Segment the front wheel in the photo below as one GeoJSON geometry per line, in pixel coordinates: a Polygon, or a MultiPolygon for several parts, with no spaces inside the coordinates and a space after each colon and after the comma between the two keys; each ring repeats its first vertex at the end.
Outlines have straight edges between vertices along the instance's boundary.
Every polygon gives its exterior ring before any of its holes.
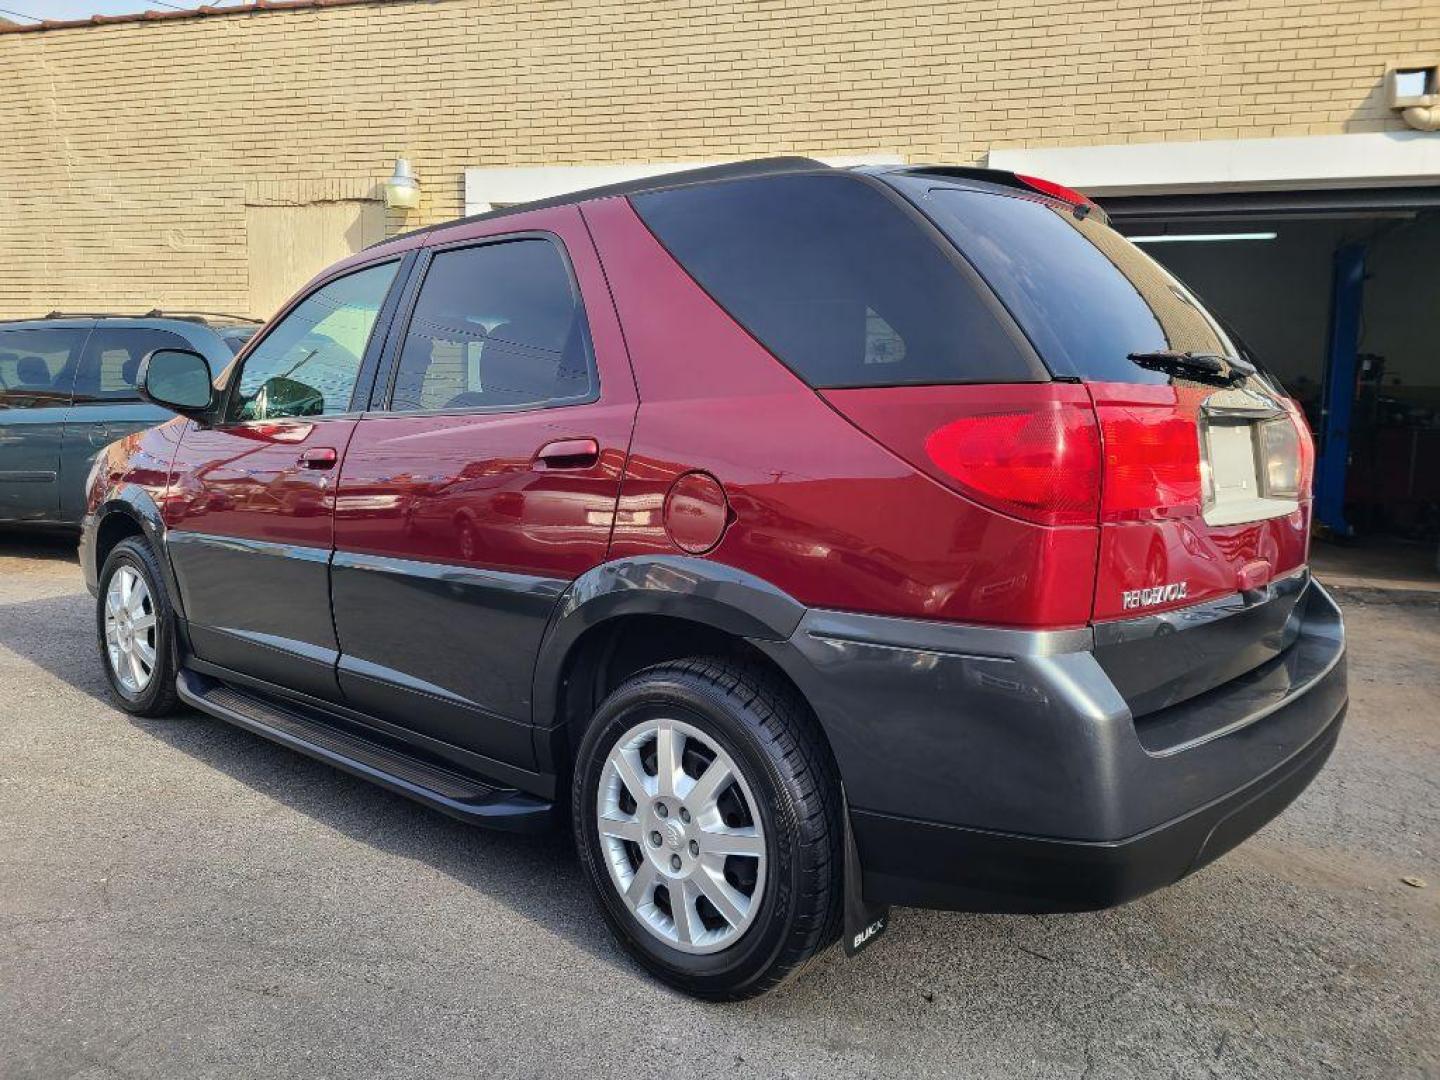
{"type": "Polygon", "coordinates": [[[161,716],[175,711],[178,702],[173,642],[174,618],[154,552],[143,539],[134,538],[119,542],[107,558],[99,576],[97,611],[97,629],[101,656],[108,682],[120,708],[140,716],[161,716]]]}
{"type": "Polygon", "coordinates": [[[789,977],[838,936],[842,871],[839,791],[833,761],[813,718],[791,688],[760,667],[730,660],[696,658],[641,670],[613,692],[599,708],[577,754],[572,806],[577,845],[592,887],[614,932],[638,962],[666,982],[695,996],[736,1000],[764,992],[789,977]]]}

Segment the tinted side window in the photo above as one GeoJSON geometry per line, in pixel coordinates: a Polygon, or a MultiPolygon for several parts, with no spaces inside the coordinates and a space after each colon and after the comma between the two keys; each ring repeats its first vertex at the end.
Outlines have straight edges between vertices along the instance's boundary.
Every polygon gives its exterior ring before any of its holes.
{"type": "Polygon", "coordinates": [[[977,282],[930,233],[867,181],[844,176],[782,176],[703,185],[635,196],[632,204],[659,240],[705,290],[782,361],[814,387],[844,387],[1032,380],[1040,376],[977,282]]]}
{"type": "Polygon", "coordinates": [[[75,380],[74,397],[77,402],[109,400],[139,400],[135,387],[138,370],[144,356],[155,349],[166,348],[191,349],[189,342],[178,334],[157,329],[105,327],[102,323],[91,334],[86,344],[75,380]]]}
{"type": "Polygon", "coordinates": [[[591,400],[598,384],[583,309],[562,255],[554,243],[544,239],[519,239],[436,253],[425,276],[403,346],[391,406],[396,411],[536,407],[591,400]]]}
{"type": "Polygon", "coordinates": [[[0,331],[0,408],[28,408],[66,406],[70,403],[77,356],[88,331],[67,329],[36,329],[30,330],[0,331]]]}
{"type": "Polygon", "coordinates": [[[1010,308],[1052,371],[1098,381],[1167,382],[1169,375],[1141,368],[1127,359],[1131,353],[1171,350],[1234,355],[1234,345],[1189,290],[1157,263],[1093,214],[1079,220],[1066,208],[1036,198],[939,186],[911,178],[896,182],[930,214],[1010,308]]]}
{"type": "Polygon", "coordinates": [[[308,295],[284,317],[246,358],[228,408],[228,417],[232,422],[334,414],[348,411],[363,357],[380,309],[400,264],[393,262],[363,269],[330,282],[308,295]]]}

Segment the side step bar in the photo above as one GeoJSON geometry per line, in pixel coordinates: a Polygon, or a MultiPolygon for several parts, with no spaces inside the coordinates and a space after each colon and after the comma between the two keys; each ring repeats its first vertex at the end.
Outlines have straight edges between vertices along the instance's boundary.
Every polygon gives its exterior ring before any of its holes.
{"type": "Polygon", "coordinates": [[[513,789],[497,786],[438,767],[395,746],[353,732],[326,720],[320,711],[285,704],[225,684],[197,672],[182,669],[176,681],[180,698],[196,709],[353,774],[460,819],[491,828],[521,832],[547,832],[555,822],[553,803],[513,789]]]}

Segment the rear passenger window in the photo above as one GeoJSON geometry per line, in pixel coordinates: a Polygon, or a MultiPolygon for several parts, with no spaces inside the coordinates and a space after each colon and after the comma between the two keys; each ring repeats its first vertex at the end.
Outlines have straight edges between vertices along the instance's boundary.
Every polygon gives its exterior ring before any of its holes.
{"type": "Polygon", "coordinates": [[[0,409],[32,408],[66,406],[70,403],[78,354],[88,332],[74,329],[35,329],[30,330],[0,331],[0,409]]]}
{"type": "Polygon", "coordinates": [[[823,388],[1034,380],[1043,376],[1017,335],[1003,323],[981,283],[945,251],[940,242],[885,194],[858,177],[806,175],[770,177],[685,187],[635,196],[631,201],[643,220],[698,284],[776,356],[812,386],[823,388]]]}
{"type": "Polygon", "coordinates": [[[584,312],[569,270],[557,246],[549,240],[526,238],[437,253],[432,260],[419,293],[403,347],[390,408],[396,411],[428,411],[485,408],[508,409],[569,404],[593,399],[597,382],[584,312]]]}
{"type": "Polygon", "coordinates": [[[140,400],[135,383],[141,361],[151,351],[162,348],[190,349],[191,345],[180,335],[157,329],[131,328],[112,328],[101,325],[94,330],[86,344],[75,381],[74,398],[76,402],[140,400]]]}

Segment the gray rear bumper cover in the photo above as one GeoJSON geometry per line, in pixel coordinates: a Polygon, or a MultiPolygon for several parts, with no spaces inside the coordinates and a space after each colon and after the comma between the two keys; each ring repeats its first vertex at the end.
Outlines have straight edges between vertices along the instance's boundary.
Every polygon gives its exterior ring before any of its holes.
{"type": "MultiPolygon", "coordinates": [[[[1094,631],[1022,632],[810,610],[787,642],[755,642],[788,671],[814,705],[837,755],[867,869],[884,862],[894,880],[906,877],[894,849],[900,823],[911,822],[916,835],[935,826],[1052,845],[1105,846],[1122,861],[1126,843],[1143,838],[1152,854],[1167,826],[1175,826],[1244,793],[1250,801],[1266,777],[1286,777],[1302,786],[1314,774],[1286,768],[1327,740],[1326,755],[1347,700],[1343,626],[1338,609],[1322,588],[1307,578],[1288,618],[1284,650],[1254,670],[1181,702],[1137,718],[1096,655],[1094,631]],[[1146,730],[1176,731],[1184,738],[1170,747],[1140,737],[1146,730]],[[888,852],[870,851],[883,835],[888,852]],[[884,820],[885,829],[866,828],[866,823],[884,820]]],[[[1176,648],[1187,649],[1187,631],[1161,630],[1176,648]]],[[[1177,876],[1196,863],[1198,851],[1182,858],[1177,876]]],[[[1269,820],[1262,815],[1231,843],[1269,820]]]]}

